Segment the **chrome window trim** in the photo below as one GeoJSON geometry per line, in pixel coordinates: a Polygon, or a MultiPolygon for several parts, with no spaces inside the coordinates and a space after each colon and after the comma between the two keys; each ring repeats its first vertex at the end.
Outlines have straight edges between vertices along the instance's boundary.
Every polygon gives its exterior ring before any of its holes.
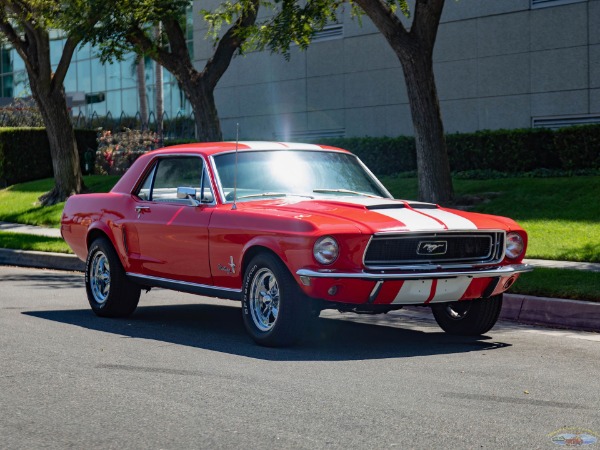
{"type": "Polygon", "coordinates": [[[155,156],[147,165],[152,167],[149,174],[148,171],[143,171],[131,190],[130,194],[135,197],[137,201],[160,205],[173,205],[195,207],[194,205],[177,202],[172,202],[164,201],[158,202],[151,200],[145,200],[139,197],[136,192],[139,190],[140,186],[145,180],[147,175],[153,178],[151,185],[152,190],[154,186],[154,179],[156,175],[156,169],[160,160],[174,158],[188,157],[200,158],[202,161],[202,173],[200,179],[201,186],[204,180],[208,179],[209,183],[208,187],[211,191],[213,199],[211,202],[201,203],[200,206],[215,206],[216,204],[215,187],[212,179],[207,169],[208,163],[203,155],[195,153],[170,153],[155,156]]]}
{"type": "MultiPolygon", "coordinates": [[[[388,196],[387,198],[392,199],[394,198],[385,187],[363,162],[354,154],[348,151],[332,149],[296,149],[293,147],[286,149],[243,149],[238,151],[245,153],[260,152],[284,152],[288,151],[307,152],[338,153],[348,155],[355,158],[368,176],[381,191],[388,196]]],[[[209,155],[209,159],[214,176],[214,180],[218,190],[221,200],[223,204],[233,204],[233,201],[226,201],[222,185],[214,158],[218,156],[234,153],[236,153],[236,150],[229,150],[209,155]]]]}

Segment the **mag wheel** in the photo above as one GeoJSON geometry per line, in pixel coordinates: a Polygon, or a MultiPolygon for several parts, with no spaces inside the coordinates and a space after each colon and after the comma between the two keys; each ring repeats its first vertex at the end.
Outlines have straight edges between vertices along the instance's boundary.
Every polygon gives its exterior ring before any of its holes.
{"type": "Polygon", "coordinates": [[[264,253],[256,256],[252,259],[245,272],[242,311],[244,324],[251,337],[260,345],[279,347],[294,344],[301,338],[310,318],[310,302],[301,292],[287,269],[279,259],[271,254],[264,253]]]}
{"type": "Polygon", "coordinates": [[[121,317],[129,315],[135,310],[139,301],[140,293],[140,287],[128,280],[116,252],[107,238],[102,237],[94,240],[89,249],[86,264],[85,281],[88,300],[92,309],[97,315],[105,317],[121,317]]]}
{"type": "Polygon", "coordinates": [[[479,299],[468,301],[455,302],[432,305],[432,309],[434,317],[439,326],[446,332],[452,334],[470,336],[483,334],[490,330],[495,324],[499,316],[502,305],[502,294],[485,299],[479,299]]]}

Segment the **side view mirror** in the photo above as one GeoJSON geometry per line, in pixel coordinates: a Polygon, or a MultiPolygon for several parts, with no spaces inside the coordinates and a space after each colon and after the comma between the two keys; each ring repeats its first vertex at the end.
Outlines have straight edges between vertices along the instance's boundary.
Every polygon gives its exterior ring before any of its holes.
{"type": "Polygon", "coordinates": [[[180,199],[189,199],[192,206],[197,206],[201,204],[202,203],[198,201],[196,197],[196,189],[192,187],[178,187],[177,190],[177,198],[180,199]]]}

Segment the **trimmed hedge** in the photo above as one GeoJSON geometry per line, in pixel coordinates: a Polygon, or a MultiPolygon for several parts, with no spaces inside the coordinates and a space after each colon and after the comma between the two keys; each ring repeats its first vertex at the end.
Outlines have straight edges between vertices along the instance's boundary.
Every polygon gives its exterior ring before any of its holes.
{"type": "MultiPolygon", "coordinates": [[[[591,169],[600,169],[600,125],[588,125],[564,128],[559,130],[541,129],[489,130],[472,133],[450,134],[446,136],[451,169],[455,172],[475,171],[520,172],[529,172],[541,169],[573,171],[591,169]]],[[[416,170],[415,142],[413,137],[405,137],[385,138],[338,138],[321,140],[320,143],[345,148],[358,155],[373,172],[379,175],[388,175],[416,170]]]]}
{"type": "MultiPolygon", "coordinates": [[[[53,176],[52,162],[50,154],[48,138],[44,128],[0,128],[0,187],[5,187],[14,184],[53,176]]],[[[82,171],[85,171],[85,161],[84,154],[86,150],[91,149],[95,153],[97,146],[95,130],[75,130],[75,134],[79,151],[82,171]]]]}
{"type": "MultiPolygon", "coordinates": [[[[450,134],[446,136],[451,169],[455,172],[533,172],[541,170],[554,171],[580,171],[600,169],[600,125],[590,125],[564,128],[559,130],[539,129],[527,129],[480,131],[474,133],[450,134]]],[[[44,128],[0,128],[0,186],[49,177],[53,175],[48,141],[44,128]]],[[[400,136],[395,138],[384,137],[378,138],[336,138],[320,140],[319,143],[347,149],[358,155],[373,172],[379,175],[388,175],[416,170],[415,142],[413,137],[400,136]]],[[[95,130],[75,130],[82,168],[85,172],[85,151],[89,149],[95,153],[97,149],[97,135],[95,130]]],[[[169,141],[167,146],[189,141],[169,141]]]]}

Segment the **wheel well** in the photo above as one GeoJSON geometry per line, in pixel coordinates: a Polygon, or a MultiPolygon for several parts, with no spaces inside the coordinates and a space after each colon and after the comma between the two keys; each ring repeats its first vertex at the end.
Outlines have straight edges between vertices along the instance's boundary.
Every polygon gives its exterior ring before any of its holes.
{"type": "Polygon", "coordinates": [[[243,257],[242,262],[241,274],[242,278],[243,278],[246,271],[247,267],[252,259],[257,255],[261,253],[268,253],[272,255],[281,261],[281,258],[277,254],[267,247],[257,245],[250,248],[246,251],[243,257]]]}
{"type": "Polygon", "coordinates": [[[86,243],[88,250],[93,241],[94,242],[97,238],[101,237],[105,237],[110,242],[111,242],[109,238],[105,232],[99,229],[95,229],[90,231],[87,237],[87,241],[86,243]]]}

